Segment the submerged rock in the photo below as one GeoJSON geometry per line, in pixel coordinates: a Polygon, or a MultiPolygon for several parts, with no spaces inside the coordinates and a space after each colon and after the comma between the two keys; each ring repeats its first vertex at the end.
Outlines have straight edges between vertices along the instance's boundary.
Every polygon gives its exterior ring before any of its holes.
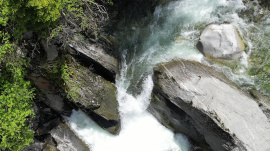
{"type": "Polygon", "coordinates": [[[200,40],[198,44],[198,48],[206,57],[213,58],[226,59],[231,60],[239,58],[243,52],[245,48],[244,44],[234,26],[230,24],[225,24],[217,25],[213,24],[205,28],[200,37],[200,40]]]}
{"type": "MultiPolygon", "coordinates": [[[[213,150],[223,151],[228,150],[258,150],[265,151],[270,149],[270,122],[258,105],[253,99],[239,89],[222,74],[207,66],[191,61],[174,61],[164,64],[162,64],[154,70],[154,94],[157,99],[151,102],[150,108],[149,110],[166,126],[173,129],[175,131],[186,134],[190,139],[200,145],[201,144],[207,147],[208,143],[213,150]],[[171,113],[173,116],[169,116],[171,113]]],[[[208,150],[207,148],[203,150],[208,150]]]]}

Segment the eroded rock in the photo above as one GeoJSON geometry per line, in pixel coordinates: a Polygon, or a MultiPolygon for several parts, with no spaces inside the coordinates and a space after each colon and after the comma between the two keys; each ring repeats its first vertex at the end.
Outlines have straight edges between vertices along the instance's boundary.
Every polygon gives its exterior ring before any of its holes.
{"type": "MultiPolygon", "coordinates": [[[[196,141],[197,137],[203,135],[206,142],[214,150],[222,151],[229,150],[239,150],[243,151],[248,150],[258,150],[265,151],[270,149],[270,123],[266,116],[255,101],[245,93],[241,91],[222,74],[207,66],[191,61],[172,61],[155,68],[154,75],[154,93],[159,100],[165,102],[164,104],[171,104],[173,107],[166,105],[167,109],[163,111],[162,109],[165,105],[158,105],[162,103],[151,103],[152,112],[155,111],[154,115],[158,117],[158,119],[164,121],[161,123],[167,123],[171,124],[169,127],[176,131],[181,132],[185,131],[187,129],[181,128],[181,120],[183,119],[191,121],[187,123],[193,127],[189,130],[197,130],[191,134],[185,133],[189,138],[196,141]],[[172,112],[179,113],[180,119],[179,117],[173,118],[166,116],[167,112],[172,112]],[[152,104],[156,105],[154,108],[152,104]]],[[[203,144],[203,141],[198,142],[203,144]]]]}
{"type": "Polygon", "coordinates": [[[244,44],[238,33],[236,29],[233,25],[229,24],[224,24],[218,25],[212,24],[205,28],[200,37],[200,40],[198,44],[198,48],[206,57],[213,58],[226,59],[230,60],[239,58],[243,52],[245,48],[244,44]]]}

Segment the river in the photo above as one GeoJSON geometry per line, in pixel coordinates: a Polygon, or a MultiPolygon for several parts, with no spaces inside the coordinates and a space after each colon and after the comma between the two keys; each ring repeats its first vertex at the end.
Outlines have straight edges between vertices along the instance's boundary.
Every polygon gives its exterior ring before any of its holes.
{"type": "Polygon", "coordinates": [[[240,11],[247,8],[240,0],[180,0],[169,3],[168,5],[156,7],[154,13],[138,21],[123,26],[121,30],[117,32],[120,40],[119,45],[119,51],[121,55],[121,70],[117,76],[116,82],[117,92],[117,99],[119,103],[119,110],[121,118],[121,132],[116,137],[110,134],[101,128],[90,119],[81,111],[73,111],[71,117],[66,117],[70,126],[77,135],[90,147],[92,151],[187,151],[192,149],[187,138],[181,134],[174,133],[166,128],[157,121],[147,110],[151,97],[151,92],[153,88],[152,73],[153,67],[159,63],[168,61],[175,58],[180,58],[188,60],[193,60],[216,67],[222,71],[232,80],[240,85],[254,85],[255,81],[253,77],[249,75],[247,71],[249,64],[248,60],[254,48],[249,30],[256,25],[238,15],[240,11]],[[230,68],[211,64],[204,57],[197,49],[196,46],[201,32],[203,28],[212,23],[218,24],[223,23],[231,23],[238,29],[241,36],[244,37],[244,41],[247,46],[246,50],[241,59],[236,72],[230,68]]]}

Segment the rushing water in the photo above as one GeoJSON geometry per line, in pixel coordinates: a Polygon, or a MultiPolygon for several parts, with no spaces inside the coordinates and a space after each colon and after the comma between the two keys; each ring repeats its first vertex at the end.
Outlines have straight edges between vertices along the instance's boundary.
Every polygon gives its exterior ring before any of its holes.
{"type": "Polygon", "coordinates": [[[196,47],[201,30],[209,24],[214,23],[230,23],[237,27],[241,36],[244,37],[244,41],[247,45],[247,49],[239,62],[240,66],[238,71],[238,75],[229,68],[215,66],[221,70],[233,80],[239,84],[244,84],[253,85],[253,80],[246,73],[248,66],[248,59],[253,47],[248,30],[255,26],[238,16],[239,10],[246,9],[241,0],[179,0],[170,3],[165,6],[158,6],[153,14],[136,22],[129,25],[125,24],[118,33],[120,41],[119,48],[122,59],[122,68],[116,80],[117,92],[117,99],[119,103],[119,110],[121,118],[121,131],[119,135],[113,136],[98,126],[81,111],[74,111],[71,117],[67,118],[71,127],[81,139],[85,141],[93,151],[187,151],[191,148],[186,137],[180,134],[176,134],[162,126],[147,110],[150,101],[151,93],[153,87],[152,76],[152,70],[154,66],[161,62],[165,62],[175,58],[179,58],[199,61],[210,65],[198,51],[196,47]]]}

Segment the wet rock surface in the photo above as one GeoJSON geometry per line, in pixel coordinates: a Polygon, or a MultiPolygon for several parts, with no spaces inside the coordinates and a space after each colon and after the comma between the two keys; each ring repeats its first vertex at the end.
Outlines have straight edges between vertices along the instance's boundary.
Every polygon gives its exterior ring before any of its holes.
{"type": "Polygon", "coordinates": [[[208,26],[203,30],[203,31],[200,37],[200,39],[198,45],[197,45],[199,49],[206,57],[213,58],[226,59],[230,60],[239,58],[243,52],[245,48],[245,47],[236,29],[233,25],[229,24],[225,24],[217,25],[213,24],[208,26]]]}
{"type": "Polygon", "coordinates": [[[154,94],[161,103],[151,103],[150,107],[155,116],[166,126],[169,127],[178,132],[183,132],[187,129],[181,127],[185,126],[181,121],[190,121],[185,124],[192,126],[189,130],[195,130],[195,132],[185,134],[193,140],[197,140],[200,136],[204,135],[204,140],[197,141],[198,144],[205,142],[214,150],[224,151],[225,150],[270,150],[270,123],[266,116],[254,99],[249,96],[240,90],[222,74],[209,67],[196,62],[180,60],[176,61],[176,60],[165,64],[160,64],[160,66],[154,69],[154,94]],[[171,118],[167,114],[167,112],[171,112],[180,114],[171,118]]]}

